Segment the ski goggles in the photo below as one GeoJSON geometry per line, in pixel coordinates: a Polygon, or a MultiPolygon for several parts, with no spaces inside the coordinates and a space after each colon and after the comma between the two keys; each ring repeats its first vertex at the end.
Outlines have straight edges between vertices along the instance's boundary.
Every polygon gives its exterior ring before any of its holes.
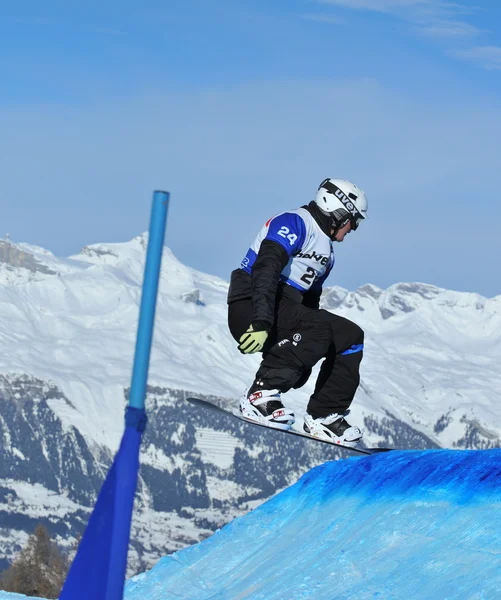
{"type": "Polygon", "coordinates": [[[351,224],[351,228],[352,230],[356,230],[361,222],[365,219],[364,218],[357,210],[358,216],[352,216],[350,219],[351,224]]]}
{"type": "Polygon", "coordinates": [[[327,180],[320,185],[330,193],[334,194],[338,200],[342,203],[345,208],[350,215],[346,222],[350,221],[352,230],[356,230],[361,222],[364,220],[364,216],[358,210],[354,203],[353,199],[347,196],[338,186],[327,180]]]}

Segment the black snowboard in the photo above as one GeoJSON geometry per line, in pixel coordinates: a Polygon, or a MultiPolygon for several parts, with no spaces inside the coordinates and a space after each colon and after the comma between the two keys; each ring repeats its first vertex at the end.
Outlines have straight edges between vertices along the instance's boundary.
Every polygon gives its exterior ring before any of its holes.
{"type": "Polygon", "coordinates": [[[306,433],[299,432],[291,429],[287,430],[274,428],[263,424],[252,421],[244,417],[240,414],[224,408],[205,400],[193,397],[190,397],[185,400],[198,407],[207,409],[232,417],[249,424],[261,427],[274,431],[292,435],[327,444],[338,448],[342,448],[356,453],[368,455],[376,454],[382,452],[393,450],[388,448],[362,448],[356,447],[354,448],[334,443],[311,436],[306,433]]]}

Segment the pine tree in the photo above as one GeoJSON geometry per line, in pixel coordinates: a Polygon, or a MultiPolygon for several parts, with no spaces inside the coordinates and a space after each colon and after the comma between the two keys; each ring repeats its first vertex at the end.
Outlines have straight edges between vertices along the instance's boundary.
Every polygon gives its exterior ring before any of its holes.
{"type": "Polygon", "coordinates": [[[5,591],[21,593],[29,596],[47,598],[58,598],[69,568],[69,562],[67,556],[61,552],[57,545],[52,541],[46,528],[38,524],[33,535],[29,537],[27,544],[15,559],[11,566],[0,575],[0,589],[5,591]]]}

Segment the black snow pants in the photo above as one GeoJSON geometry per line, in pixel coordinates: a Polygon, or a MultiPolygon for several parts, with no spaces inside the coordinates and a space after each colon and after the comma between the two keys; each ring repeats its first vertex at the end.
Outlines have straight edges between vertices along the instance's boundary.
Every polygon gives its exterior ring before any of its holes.
{"type": "MultiPolygon", "coordinates": [[[[333,413],[344,413],[350,406],[360,381],[359,368],[363,353],[364,332],[360,327],[351,321],[322,309],[314,309],[306,307],[296,300],[279,294],[276,305],[275,316],[275,324],[263,349],[263,360],[255,377],[264,383],[264,389],[278,389],[282,392],[303,386],[310,376],[312,367],[319,361],[324,358],[307,410],[315,418],[325,417],[333,413]]],[[[228,306],[228,324],[233,337],[237,342],[250,325],[253,305],[250,298],[230,302],[228,306]]]]}

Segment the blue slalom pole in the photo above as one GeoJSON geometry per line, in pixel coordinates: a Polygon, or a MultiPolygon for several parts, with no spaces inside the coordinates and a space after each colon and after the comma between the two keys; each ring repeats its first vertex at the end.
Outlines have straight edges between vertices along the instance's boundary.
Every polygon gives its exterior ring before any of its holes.
{"type": "Polygon", "coordinates": [[[153,197],[148,244],[138,327],[129,402],[131,408],[140,409],[144,408],[154,322],[158,287],[169,200],[169,193],[162,191],[155,191],[153,197]]]}
{"type": "Polygon", "coordinates": [[[102,487],[63,588],[59,600],[123,600],[123,595],[135,491],[139,467],[139,452],[142,435],[146,426],[145,396],[157,296],[169,198],[168,192],[154,191],[143,285],[129,405],[125,417],[125,429],[119,449],[102,487]]]}

